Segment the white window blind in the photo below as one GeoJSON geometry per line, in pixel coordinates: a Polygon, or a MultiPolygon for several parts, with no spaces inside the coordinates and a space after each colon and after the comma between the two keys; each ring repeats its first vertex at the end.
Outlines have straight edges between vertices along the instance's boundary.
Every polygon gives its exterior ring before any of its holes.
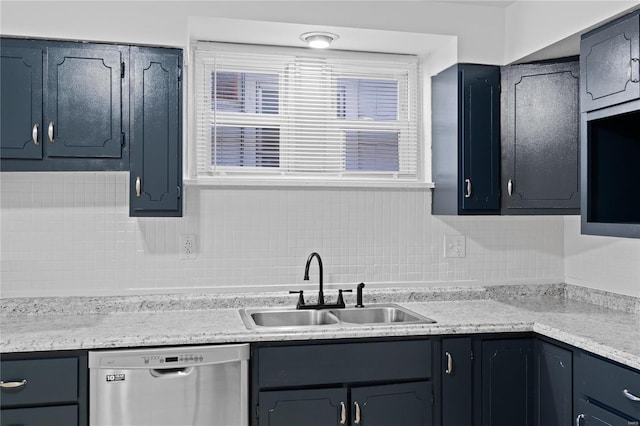
{"type": "Polygon", "coordinates": [[[220,177],[267,177],[289,179],[417,181],[419,175],[418,100],[418,61],[416,57],[404,55],[360,54],[349,52],[318,52],[304,49],[222,44],[200,42],[195,49],[196,171],[197,178],[220,177]]]}

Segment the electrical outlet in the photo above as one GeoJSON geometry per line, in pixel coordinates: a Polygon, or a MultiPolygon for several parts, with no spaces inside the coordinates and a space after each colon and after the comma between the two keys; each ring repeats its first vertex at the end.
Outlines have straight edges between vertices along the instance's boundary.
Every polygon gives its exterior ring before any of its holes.
{"type": "Polygon", "coordinates": [[[445,235],[444,240],[444,258],[464,258],[466,255],[466,240],[464,235],[445,235]]]}
{"type": "Polygon", "coordinates": [[[195,235],[191,234],[182,235],[181,241],[180,252],[180,259],[194,259],[197,257],[196,246],[196,240],[195,235]]]}

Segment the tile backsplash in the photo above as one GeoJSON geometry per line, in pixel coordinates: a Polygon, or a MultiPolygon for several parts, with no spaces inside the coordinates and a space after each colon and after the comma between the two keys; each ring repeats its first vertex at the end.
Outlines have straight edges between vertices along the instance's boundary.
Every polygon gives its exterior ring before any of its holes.
{"type": "Polygon", "coordinates": [[[431,190],[424,189],[187,187],[185,193],[185,216],[181,218],[129,218],[128,213],[128,172],[7,173],[0,174],[1,186],[1,296],[104,295],[185,292],[267,291],[300,288],[314,289],[317,285],[316,265],[312,265],[311,280],[304,283],[302,276],[306,257],[315,250],[323,256],[325,284],[329,287],[341,285],[350,288],[360,281],[379,287],[405,285],[418,286],[520,283],[559,283],[564,281],[564,222],[562,217],[437,217],[431,215],[431,190]],[[462,258],[444,258],[444,235],[464,234],[466,241],[466,256],[462,258]],[[180,240],[185,233],[196,236],[196,259],[180,259],[180,240]]]}

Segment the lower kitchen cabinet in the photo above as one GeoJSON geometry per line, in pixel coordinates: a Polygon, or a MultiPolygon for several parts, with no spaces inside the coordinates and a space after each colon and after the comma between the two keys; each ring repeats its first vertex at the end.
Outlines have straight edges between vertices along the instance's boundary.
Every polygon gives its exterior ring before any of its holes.
{"type": "Polygon", "coordinates": [[[328,389],[316,389],[273,391],[260,392],[258,399],[259,414],[260,424],[269,426],[282,425],[310,426],[319,425],[335,425],[346,424],[347,416],[348,392],[346,388],[332,388],[328,389]]]}
{"type": "Polygon", "coordinates": [[[533,425],[533,340],[529,338],[511,339],[487,340],[482,342],[482,355],[481,367],[482,377],[481,389],[482,426],[529,426],[533,425]]]}
{"type": "Polygon", "coordinates": [[[421,382],[359,387],[351,388],[352,411],[351,424],[369,426],[423,426],[432,425],[432,396],[431,383],[426,381],[421,382]]]}
{"type": "Polygon", "coordinates": [[[562,426],[571,424],[572,418],[572,411],[573,387],[572,380],[573,368],[572,364],[573,358],[573,352],[542,340],[535,340],[535,347],[534,386],[536,391],[534,401],[534,425],[539,426],[562,426]]]}
{"type": "Polygon", "coordinates": [[[450,426],[463,425],[473,425],[473,368],[472,341],[471,337],[461,337],[459,338],[444,338],[442,342],[441,357],[442,361],[441,374],[441,393],[442,425],[450,426]]]}
{"type": "Polygon", "coordinates": [[[432,341],[425,339],[404,340],[378,340],[337,343],[332,341],[301,343],[269,343],[253,345],[251,357],[251,425],[256,426],[290,426],[358,425],[433,426],[432,341]]]}
{"type": "Polygon", "coordinates": [[[63,426],[78,425],[78,405],[68,405],[66,406],[45,407],[10,409],[5,409],[1,410],[0,423],[3,426],[34,425],[63,426]]]}
{"type": "Polygon", "coordinates": [[[86,426],[88,422],[88,389],[87,358],[85,352],[54,352],[52,353],[15,354],[2,355],[0,360],[1,398],[0,424],[4,426],[27,425],[86,426]]]}
{"type": "Polygon", "coordinates": [[[320,389],[309,389],[259,392],[258,400],[260,425],[274,426],[279,425],[313,426],[339,425],[388,426],[425,426],[432,425],[432,401],[431,384],[426,381],[413,383],[391,384],[375,386],[366,386],[320,389]]]}
{"type": "Polygon", "coordinates": [[[585,352],[580,351],[575,354],[574,363],[574,379],[573,383],[575,403],[574,409],[575,423],[579,426],[602,426],[606,425],[619,426],[640,426],[640,371],[634,370],[600,358],[585,352]]]}

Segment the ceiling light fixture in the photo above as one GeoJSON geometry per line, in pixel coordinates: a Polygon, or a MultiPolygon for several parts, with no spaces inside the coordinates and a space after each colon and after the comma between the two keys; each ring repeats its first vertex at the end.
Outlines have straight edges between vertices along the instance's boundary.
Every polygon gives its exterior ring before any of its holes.
{"type": "Polygon", "coordinates": [[[309,47],[314,48],[321,49],[328,48],[333,41],[339,39],[338,35],[326,32],[309,32],[301,35],[300,39],[306,42],[309,47]]]}

